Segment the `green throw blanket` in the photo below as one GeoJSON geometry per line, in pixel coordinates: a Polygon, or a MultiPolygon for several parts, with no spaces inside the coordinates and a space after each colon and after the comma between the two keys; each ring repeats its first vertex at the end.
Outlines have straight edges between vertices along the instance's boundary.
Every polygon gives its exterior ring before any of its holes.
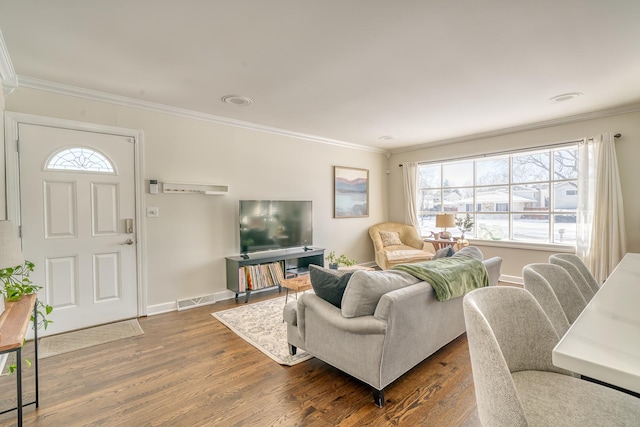
{"type": "Polygon", "coordinates": [[[431,284],[435,291],[438,300],[443,301],[453,298],[462,296],[471,290],[489,285],[489,278],[484,264],[476,259],[464,257],[449,257],[434,260],[407,264],[399,264],[392,267],[392,269],[406,272],[414,276],[431,284]]]}

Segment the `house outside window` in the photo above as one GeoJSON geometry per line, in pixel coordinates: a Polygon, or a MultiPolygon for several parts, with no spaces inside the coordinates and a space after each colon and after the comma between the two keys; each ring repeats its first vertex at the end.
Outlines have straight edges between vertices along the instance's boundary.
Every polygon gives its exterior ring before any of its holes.
{"type": "MultiPolygon", "coordinates": [[[[576,221],[578,185],[578,144],[573,144],[540,150],[520,151],[516,153],[481,157],[476,159],[420,164],[418,168],[419,187],[417,203],[422,236],[439,230],[435,227],[435,214],[443,211],[456,214],[461,219],[469,212],[475,223],[474,230],[464,233],[467,238],[576,245],[576,221]]],[[[458,229],[452,231],[454,236],[460,236],[458,229]]]]}

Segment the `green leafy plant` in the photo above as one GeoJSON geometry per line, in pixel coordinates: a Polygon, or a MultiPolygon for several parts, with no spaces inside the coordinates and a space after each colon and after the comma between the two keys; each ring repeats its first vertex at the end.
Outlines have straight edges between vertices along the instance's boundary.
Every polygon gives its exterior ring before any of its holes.
{"type": "Polygon", "coordinates": [[[358,262],[354,259],[351,259],[347,258],[345,254],[341,254],[340,256],[336,256],[335,251],[330,251],[326,258],[325,258],[329,263],[331,265],[340,266],[338,265],[342,265],[349,266],[354,265],[358,262]]]}
{"type": "MultiPolygon", "coordinates": [[[[37,293],[42,287],[33,284],[29,276],[34,269],[34,264],[26,260],[24,264],[14,267],[0,269],[0,282],[2,285],[0,288],[0,297],[4,297],[6,301],[11,302],[20,300],[22,296],[37,293]]],[[[52,306],[45,304],[36,298],[36,311],[39,319],[38,328],[42,327],[47,328],[52,321],[46,317],[53,311],[52,306]]],[[[9,373],[14,373],[17,365],[13,363],[7,366],[9,373]]],[[[30,360],[25,358],[25,362],[28,367],[32,366],[30,360]]],[[[35,322],[33,314],[30,321],[35,322]]]]}
{"type": "Polygon", "coordinates": [[[456,221],[456,225],[462,234],[463,236],[465,232],[471,231],[474,225],[474,222],[472,218],[469,213],[466,213],[466,214],[465,218],[456,218],[455,223],[456,221]]]}

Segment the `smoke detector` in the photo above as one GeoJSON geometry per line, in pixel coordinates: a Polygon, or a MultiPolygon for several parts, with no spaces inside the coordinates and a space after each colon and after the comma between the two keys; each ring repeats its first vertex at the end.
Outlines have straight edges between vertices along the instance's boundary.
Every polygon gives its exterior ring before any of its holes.
{"type": "Polygon", "coordinates": [[[221,101],[224,103],[233,105],[238,106],[246,106],[251,105],[252,101],[250,98],[242,96],[236,95],[226,95],[221,98],[221,101]]]}
{"type": "Polygon", "coordinates": [[[568,101],[574,99],[583,95],[583,93],[579,92],[569,92],[571,93],[566,93],[554,96],[555,97],[550,98],[551,101],[556,103],[568,101]]]}

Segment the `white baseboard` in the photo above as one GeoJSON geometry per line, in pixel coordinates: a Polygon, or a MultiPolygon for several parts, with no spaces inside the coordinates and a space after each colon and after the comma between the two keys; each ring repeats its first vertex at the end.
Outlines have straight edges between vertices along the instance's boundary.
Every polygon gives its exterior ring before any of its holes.
{"type": "Polygon", "coordinates": [[[221,301],[230,299],[235,298],[235,292],[234,292],[230,290],[226,290],[221,292],[215,293],[216,301],[221,301]]]}
{"type": "Polygon", "coordinates": [[[372,267],[376,268],[377,266],[376,262],[374,261],[370,261],[372,262],[361,263],[357,265],[360,265],[366,267],[372,267]]]}
{"type": "Polygon", "coordinates": [[[149,306],[147,306],[147,316],[155,315],[164,313],[168,312],[177,311],[177,301],[172,301],[174,302],[170,302],[149,306]]]}
{"type": "Polygon", "coordinates": [[[518,276],[501,275],[499,279],[499,281],[511,283],[521,285],[523,285],[523,278],[518,276]]]}
{"type": "MultiPolygon", "coordinates": [[[[149,306],[147,306],[147,316],[155,315],[169,312],[178,311],[178,301],[173,301],[149,306]]],[[[213,294],[214,299],[213,303],[234,298],[235,298],[235,292],[228,290],[223,291],[219,292],[213,294]]],[[[206,304],[197,304],[193,307],[211,304],[211,301],[206,304]]],[[[194,299],[198,299],[203,297],[195,297],[194,299]]],[[[251,293],[256,293],[261,291],[255,291],[251,293]]]]}

